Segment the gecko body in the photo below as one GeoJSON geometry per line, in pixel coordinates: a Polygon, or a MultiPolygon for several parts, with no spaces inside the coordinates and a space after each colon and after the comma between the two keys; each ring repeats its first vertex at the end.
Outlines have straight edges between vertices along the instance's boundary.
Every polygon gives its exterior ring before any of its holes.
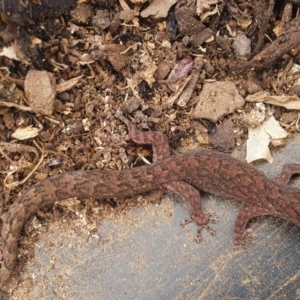
{"type": "Polygon", "coordinates": [[[120,119],[127,124],[129,131],[128,137],[139,144],[153,144],[153,164],[128,170],[114,171],[86,170],[69,172],[51,177],[32,186],[13,202],[9,209],[2,216],[3,223],[1,237],[2,255],[3,259],[0,271],[0,288],[5,290],[16,264],[18,244],[20,233],[26,221],[40,209],[50,207],[56,202],[70,197],[85,198],[103,198],[126,197],[159,188],[164,187],[185,197],[190,203],[191,219],[201,227],[209,228],[209,224],[212,220],[208,214],[202,211],[199,191],[204,191],[227,198],[232,198],[243,202],[245,206],[238,214],[235,225],[234,235],[236,243],[244,243],[247,238],[246,226],[250,219],[263,215],[274,215],[284,219],[300,227],[300,190],[286,185],[293,174],[300,172],[300,165],[287,165],[278,180],[272,180],[256,169],[242,162],[227,155],[210,150],[199,150],[172,156],[165,137],[160,132],[148,132],[144,133],[136,130],[135,126],[119,114],[120,119]]]}

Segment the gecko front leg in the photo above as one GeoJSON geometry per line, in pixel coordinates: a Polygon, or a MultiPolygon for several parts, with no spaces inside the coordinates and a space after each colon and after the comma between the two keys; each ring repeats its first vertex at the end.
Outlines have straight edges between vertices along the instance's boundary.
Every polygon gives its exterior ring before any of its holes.
{"type": "MultiPolygon", "coordinates": [[[[183,220],[182,226],[192,221],[194,221],[198,226],[198,232],[196,240],[198,243],[201,239],[201,230],[206,229],[211,235],[215,234],[214,230],[210,228],[209,223],[217,223],[219,219],[213,217],[211,213],[204,213],[202,209],[201,203],[200,192],[192,186],[185,182],[181,181],[173,182],[164,185],[169,191],[173,192],[182,196],[188,200],[190,204],[190,210],[191,220],[183,220]]],[[[163,133],[156,131],[142,132],[138,130],[134,124],[124,117],[120,111],[116,112],[116,117],[126,124],[129,132],[127,138],[140,145],[151,144],[153,151],[153,162],[157,162],[171,155],[171,151],[167,139],[163,133]]]]}
{"type": "Polygon", "coordinates": [[[135,125],[122,115],[122,114],[119,110],[115,115],[118,119],[125,123],[128,129],[128,133],[127,138],[139,145],[152,145],[153,151],[153,162],[156,162],[171,155],[171,151],[166,136],[162,132],[156,131],[143,132],[138,130],[135,125]]]}
{"type": "Polygon", "coordinates": [[[177,182],[173,182],[169,184],[164,185],[169,191],[173,192],[182,196],[188,200],[190,204],[190,212],[191,220],[183,220],[181,223],[182,226],[194,221],[198,226],[198,230],[196,240],[198,244],[201,240],[201,234],[203,229],[206,229],[212,236],[217,232],[208,225],[211,223],[216,223],[219,221],[217,217],[214,217],[212,213],[204,213],[202,209],[200,193],[197,189],[183,181],[179,181],[177,182]]]}
{"type": "Polygon", "coordinates": [[[287,185],[290,181],[292,176],[296,174],[300,174],[300,164],[287,164],[286,166],[285,164],[280,175],[276,180],[278,182],[282,184],[287,185]]]}

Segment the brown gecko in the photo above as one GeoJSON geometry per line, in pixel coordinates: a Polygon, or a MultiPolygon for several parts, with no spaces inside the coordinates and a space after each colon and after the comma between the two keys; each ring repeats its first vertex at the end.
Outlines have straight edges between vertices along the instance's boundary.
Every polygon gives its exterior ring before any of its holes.
{"type": "Polygon", "coordinates": [[[21,230],[27,220],[40,209],[49,207],[58,201],[71,197],[86,198],[102,198],[125,197],[162,187],[166,188],[185,197],[190,203],[191,219],[198,224],[200,228],[210,229],[208,224],[215,221],[210,214],[202,212],[199,190],[229,198],[236,199],[243,202],[246,207],[239,212],[236,220],[234,233],[235,243],[244,244],[249,237],[246,226],[250,219],[264,215],[276,215],[300,227],[300,190],[286,185],[293,174],[300,173],[300,165],[286,165],[279,179],[275,180],[270,179],[254,168],[230,156],[209,150],[199,150],[171,156],[166,137],[161,132],[141,132],[130,122],[119,113],[117,117],[127,125],[129,130],[128,138],[139,144],[153,144],[153,164],[128,170],[116,171],[85,170],[69,172],[49,178],[32,186],[19,197],[2,216],[3,222],[1,236],[1,240],[3,260],[0,272],[0,286],[2,290],[7,290],[8,283],[16,264],[18,242],[21,230]]]}

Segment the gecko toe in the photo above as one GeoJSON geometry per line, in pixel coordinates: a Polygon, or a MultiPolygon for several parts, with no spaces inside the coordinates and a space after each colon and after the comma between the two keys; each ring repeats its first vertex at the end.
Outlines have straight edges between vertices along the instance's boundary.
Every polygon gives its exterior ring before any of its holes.
{"type": "Polygon", "coordinates": [[[214,212],[208,212],[207,214],[208,218],[208,222],[211,223],[215,224],[219,222],[219,218],[216,216],[214,212]]]}
{"type": "Polygon", "coordinates": [[[192,215],[192,220],[197,224],[200,226],[205,226],[211,223],[213,223],[214,224],[219,222],[219,218],[213,213],[215,212],[209,212],[205,213],[197,214],[192,215]]]}
{"type": "Polygon", "coordinates": [[[212,229],[209,225],[198,225],[197,236],[196,234],[195,241],[196,243],[200,243],[202,240],[202,232],[204,228],[209,234],[213,236],[214,235],[216,234],[216,230],[212,229]]]}
{"type": "Polygon", "coordinates": [[[234,251],[236,251],[243,250],[247,252],[249,249],[249,247],[254,246],[256,243],[256,239],[257,235],[253,232],[251,228],[247,228],[243,233],[244,234],[237,235],[235,236],[234,247],[234,251]]]}
{"type": "Polygon", "coordinates": [[[190,223],[195,222],[198,226],[196,238],[194,239],[196,243],[200,243],[202,240],[202,232],[204,228],[210,235],[214,235],[216,234],[216,230],[212,229],[209,225],[210,223],[214,224],[218,222],[219,221],[218,217],[215,216],[213,212],[209,212],[205,213],[202,212],[200,213],[195,214],[189,219],[180,220],[180,226],[184,227],[186,225],[190,223]]]}
{"type": "Polygon", "coordinates": [[[184,227],[188,224],[193,222],[193,220],[191,219],[182,219],[184,220],[180,220],[179,223],[181,227],[184,227]]]}

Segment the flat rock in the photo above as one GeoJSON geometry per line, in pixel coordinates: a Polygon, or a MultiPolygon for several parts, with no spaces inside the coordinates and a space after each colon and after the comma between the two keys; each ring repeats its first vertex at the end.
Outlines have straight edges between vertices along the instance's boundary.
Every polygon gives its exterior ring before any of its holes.
{"type": "Polygon", "coordinates": [[[222,116],[227,115],[244,106],[245,102],[244,98],[240,96],[236,87],[233,82],[218,81],[213,83],[205,83],[201,92],[197,97],[199,98],[195,108],[192,114],[192,118],[196,119],[200,119],[202,118],[210,120],[213,122],[217,122],[222,116]]]}
{"type": "Polygon", "coordinates": [[[24,84],[25,92],[27,99],[29,105],[35,113],[45,115],[52,115],[54,107],[54,100],[56,95],[55,86],[55,79],[54,74],[44,71],[31,70],[27,73],[24,84]]]}
{"type": "Polygon", "coordinates": [[[226,120],[224,123],[216,127],[216,130],[211,133],[209,137],[209,140],[211,144],[214,148],[224,152],[229,152],[233,149],[235,145],[234,130],[234,126],[231,120],[226,120]]]}
{"type": "Polygon", "coordinates": [[[194,19],[195,10],[191,8],[183,6],[184,7],[180,7],[175,10],[175,16],[178,24],[179,30],[179,31],[182,35],[191,36],[192,36],[199,33],[205,29],[206,27],[205,25],[195,18],[194,19]]]}

